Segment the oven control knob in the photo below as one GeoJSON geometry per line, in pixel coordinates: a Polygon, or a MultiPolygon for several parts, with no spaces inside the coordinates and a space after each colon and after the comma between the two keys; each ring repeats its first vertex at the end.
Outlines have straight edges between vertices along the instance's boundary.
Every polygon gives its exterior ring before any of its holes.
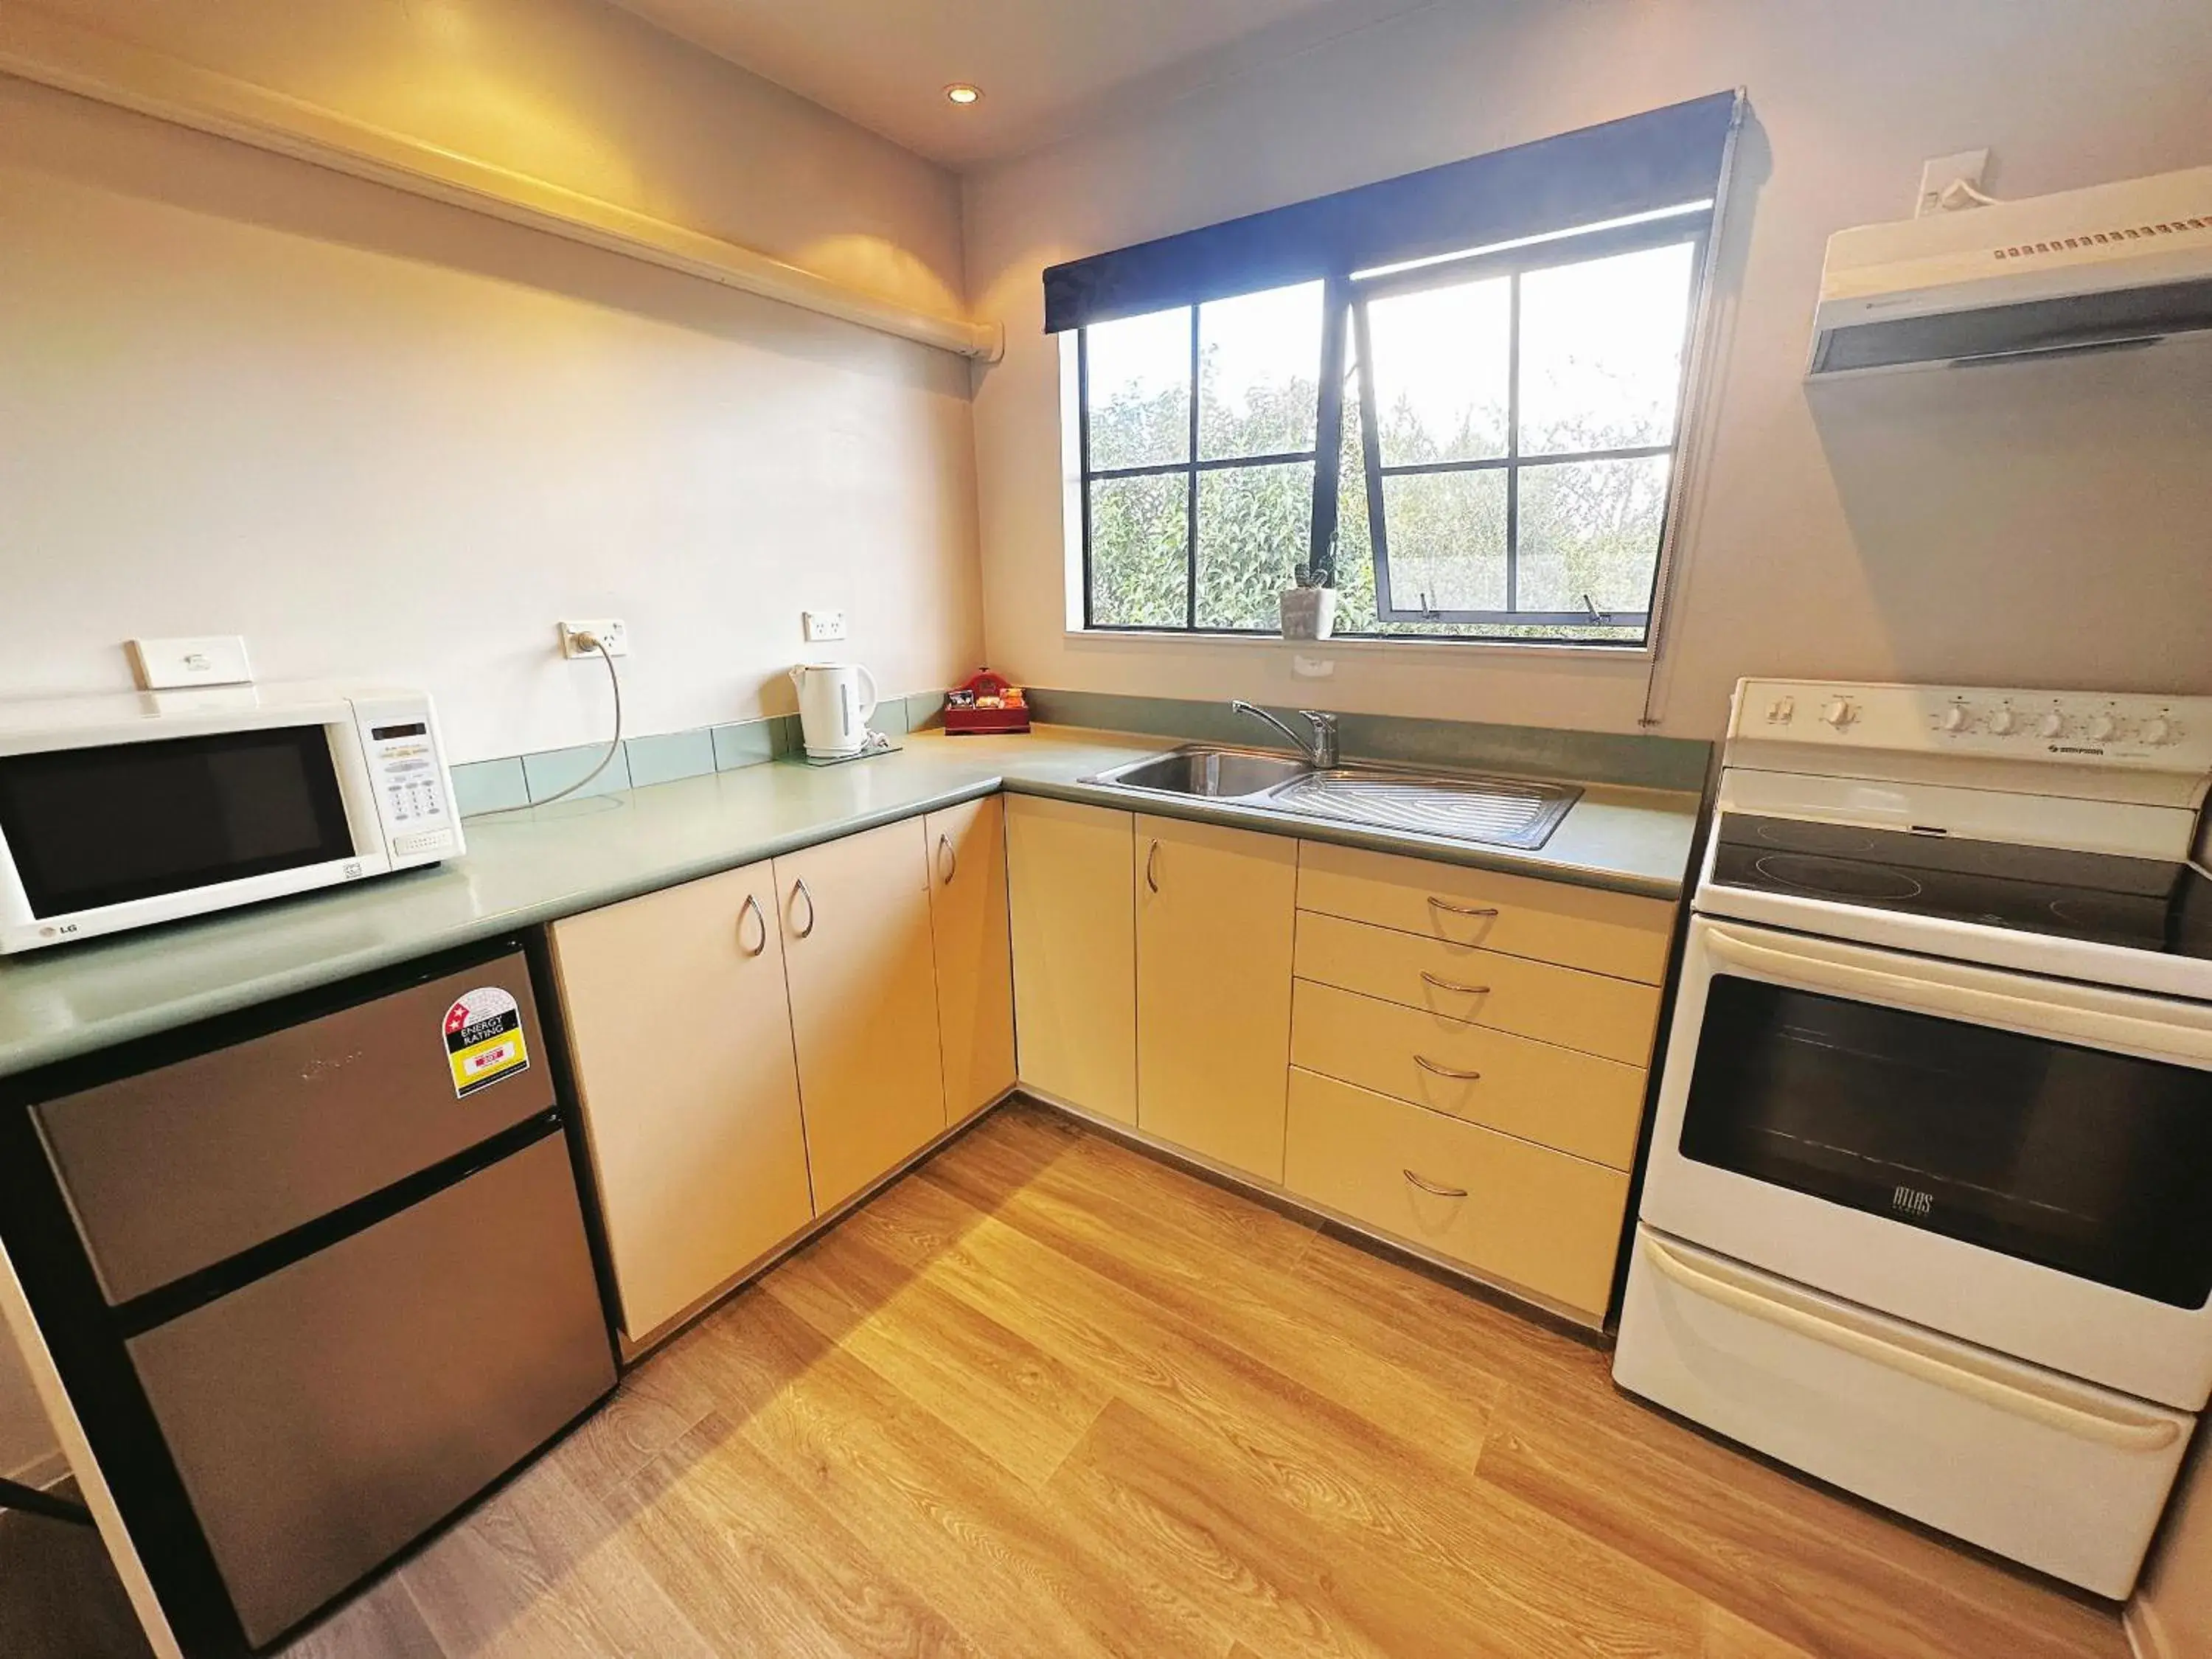
{"type": "Polygon", "coordinates": [[[1942,718],[1942,729],[1950,732],[1963,732],[1967,726],[1971,717],[1969,709],[1962,704],[1953,704],[1946,709],[1942,718]]]}
{"type": "Polygon", "coordinates": [[[2109,714],[2099,714],[2093,719],[2088,728],[2088,735],[2093,741],[2100,742],[2109,741],[2118,733],[2117,721],[2109,714]]]}
{"type": "Polygon", "coordinates": [[[1830,726],[1840,732],[1847,727],[1856,717],[1856,711],[1848,700],[1839,697],[1832,700],[1824,707],[1821,718],[1830,726]]]}
{"type": "Polygon", "coordinates": [[[2008,708],[2000,708],[1990,715],[1988,730],[1995,736],[2009,736],[2019,728],[2014,713],[2008,708]]]}
{"type": "Polygon", "coordinates": [[[2144,744],[2154,745],[2164,744],[2173,740],[2176,735],[2172,721],[2164,716],[2155,716],[2145,723],[2141,734],[2144,744]]]}
{"type": "Polygon", "coordinates": [[[2065,721],[2062,714],[2054,711],[2042,717],[2039,728],[2040,734],[2046,738],[2057,738],[2063,734],[2065,728],[2065,721]]]}

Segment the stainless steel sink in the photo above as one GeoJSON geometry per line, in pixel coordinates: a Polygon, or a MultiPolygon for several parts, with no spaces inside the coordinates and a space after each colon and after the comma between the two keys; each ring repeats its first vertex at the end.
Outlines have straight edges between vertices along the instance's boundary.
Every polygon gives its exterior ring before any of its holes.
{"type": "Polygon", "coordinates": [[[1254,796],[1306,775],[1311,769],[1302,760],[1265,752],[1194,745],[1152,757],[1108,772],[1089,781],[1176,794],[1226,799],[1254,796]]]}
{"type": "Polygon", "coordinates": [[[1084,781],[1146,792],[1218,800],[1294,817],[1331,820],[1525,850],[1541,848],[1583,793],[1576,786],[1461,774],[1353,766],[1317,769],[1301,757],[1212,745],[1193,745],[1123,765],[1084,781]]]}
{"type": "Polygon", "coordinates": [[[1522,849],[1540,848],[1583,792],[1574,786],[1509,780],[1346,768],[1306,774],[1271,791],[1268,803],[1282,811],[1522,849]]]}

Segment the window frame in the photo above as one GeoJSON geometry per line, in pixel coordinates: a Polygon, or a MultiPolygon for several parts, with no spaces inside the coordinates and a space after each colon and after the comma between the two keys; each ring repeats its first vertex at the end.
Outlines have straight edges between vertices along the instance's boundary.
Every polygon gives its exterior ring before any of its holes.
{"type": "MultiPolygon", "coordinates": [[[[1199,477],[1204,473],[1267,465],[1310,464],[1315,467],[1316,495],[1322,472],[1318,410],[1314,450],[1200,459],[1200,369],[1203,359],[1202,311],[1205,301],[1186,306],[1161,307],[1153,316],[1180,309],[1188,315],[1190,349],[1187,374],[1185,455],[1183,460],[1096,469],[1091,465],[1090,403],[1089,325],[1075,330],[1079,392],[1075,409],[1079,427],[1079,468],[1077,480],[1081,496],[1083,614],[1085,632],[1154,633],[1268,636],[1266,629],[1200,626],[1197,622],[1199,569],[1198,550],[1199,477]],[[1091,484],[1103,480],[1181,476],[1185,484],[1185,571],[1183,623],[1100,623],[1095,617],[1091,484]]],[[[1324,288],[1322,329],[1325,365],[1328,322],[1329,288],[1324,288]]]]}
{"type": "Polygon", "coordinates": [[[1310,463],[1315,468],[1307,563],[1335,586],[1346,396],[1356,401],[1379,622],[1400,625],[1383,631],[1337,632],[1332,640],[1371,644],[1501,646],[1648,655],[1654,649],[1683,484],[1702,321],[1707,307],[1718,204],[1711,201],[1621,223],[1572,230],[1514,244],[1324,276],[1315,443],[1311,451],[1205,460],[1199,458],[1202,300],[1159,311],[1185,310],[1189,316],[1186,457],[1180,461],[1095,470],[1091,466],[1089,323],[1075,328],[1077,444],[1071,482],[1079,495],[1081,629],[1085,634],[1255,639],[1279,637],[1270,629],[1207,626],[1197,623],[1199,477],[1203,472],[1257,465],[1310,463]],[[1535,466],[1663,456],[1670,460],[1653,556],[1650,594],[1641,611],[1424,611],[1390,604],[1384,477],[1501,470],[1506,471],[1508,595],[1513,597],[1518,558],[1517,508],[1521,471],[1535,466]],[[1656,248],[1687,245],[1692,274],[1684,310],[1674,423],[1664,444],[1528,457],[1519,454],[1520,281],[1526,273],[1656,248]],[[1368,343],[1367,306],[1375,300],[1501,276],[1512,280],[1507,454],[1478,460],[1383,465],[1368,343]],[[1170,476],[1185,480],[1184,603],[1182,622],[1100,623],[1096,617],[1092,485],[1102,479],[1170,476]],[[1525,631],[1596,627],[1638,629],[1634,637],[1595,637],[1525,631]],[[1492,632],[1419,631],[1420,623],[1442,629],[1481,627],[1492,632]]]}

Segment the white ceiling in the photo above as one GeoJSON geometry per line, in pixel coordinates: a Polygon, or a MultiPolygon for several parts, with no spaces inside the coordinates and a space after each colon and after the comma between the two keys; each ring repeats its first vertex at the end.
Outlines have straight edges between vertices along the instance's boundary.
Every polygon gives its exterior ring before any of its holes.
{"type": "Polygon", "coordinates": [[[1434,0],[617,0],[665,28],[926,155],[957,168],[1013,154],[1057,136],[1115,106],[1117,94],[1159,81],[1200,82],[1223,71],[1242,45],[1288,52],[1434,0]],[[960,81],[981,87],[983,100],[964,109],[951,105],[942,89],[960,81]]]}

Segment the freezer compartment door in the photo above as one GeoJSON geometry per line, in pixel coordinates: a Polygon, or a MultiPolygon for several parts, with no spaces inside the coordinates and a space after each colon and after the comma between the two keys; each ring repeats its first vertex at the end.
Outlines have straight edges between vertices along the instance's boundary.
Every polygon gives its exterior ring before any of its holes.
{"type": "Polygon", "coordinates": [[[2195,1425],[2192,1415],[2076,1381],[1828,1296],[1639,1225],[1613,1364],[1620,1386],[1799,1469],[1996,1553],[2115,1600],[2129,1595],[2195,1425]]]}
{"type": "Polygon", "coordinates": [[[35,1107],[36,1121],[108,1300],[116,1306],[257,1245],[473,1146],[550,1107],[555,1101],[526,958],[520,951],[404,990],[35,1107]]]}
{"type": "Polygon", "coordinates": [[[614,1385],[615,1371],[568,1152],[558,1133],[364,1231],[130,1341],[129,1351],[250,1641],[265,1644],[398,1552],[532,1452],[614,1385]]]}

